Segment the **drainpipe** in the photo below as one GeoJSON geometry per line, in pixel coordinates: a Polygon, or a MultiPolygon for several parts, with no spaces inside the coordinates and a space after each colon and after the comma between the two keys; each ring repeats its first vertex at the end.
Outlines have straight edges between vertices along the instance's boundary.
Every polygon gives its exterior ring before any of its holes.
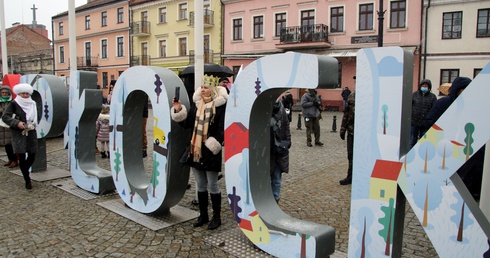
{"type": "MultiPolygon", "coordinates": [[[[428,0],[428,2],[427,6],[425,10],[425,29],[424,48],[424,54],[423,52],[424,58],[423,77],[424,78],[426,78],[426,72],[427,54],[427,47],[428,23],[428,9],[430,8],[431,0],[428,0]]],[[[423,6],[423,2],[422,0],[422,4],[423,6]]],[[[423,11],[423,8],[422,9],[423,11]]]]}

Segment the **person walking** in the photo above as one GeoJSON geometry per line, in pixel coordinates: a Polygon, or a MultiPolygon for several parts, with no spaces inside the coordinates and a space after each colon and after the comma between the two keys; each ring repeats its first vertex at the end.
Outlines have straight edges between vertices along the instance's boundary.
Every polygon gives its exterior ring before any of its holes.
{"type": "Polygon", "coordinates": [[[272,112],[270,130],[271,135],[270,138],[270,166],[271,186],[274,197],[277,203],[279,203],[282,177],[282,173],[288,173],[289,169],[289,148],[291,147],[291,143],[290,122],[281,101],[278,99],[274,104],[272,112]]]}
{"type": "Polygon", "coordinates": [[[412,94],[412,106],[411,125],[411,129],[410,148],[412,148],[417,142],[425,133],[424,126],[423,124],[427,114],[428,114],[437,99],[434,93],[431,92],[432,86],[430,79],[423,79],[418,86],[418,90],[412,94]]]}
{"type": "Polygon", "coordinates": [[[342,90],[341,94],[343,101],[343,109],[345,109],[348,98],[348,97],[351,93],[351,92],[348,87],[345,87],[343,91],[342,90]]]}
{"type": "Polygon", "coordinates": [[[96,122],[96,130],[97,140],[99,143],[99,148],[101,156],[101,158],[109,158],[110,154],[109,153],[109,144],[110,134],[111,128],[110,130],[109,120],[110,116],[109,113],[110,109],[108,105],[103,105],[101,112],[96,122]]]}
{"type": "Polygon", "coordinates": [[[32,86],[28,84],[17,84],[13,89],[15,94],[17,94],[16,98],[8,105],[3,114],[2,117],[3,122],[10,126],[12,130],[12,144],[14,153],[18,154],[19,160],[19,165],[25,181],[25,189],[32,189],[30,174],[31,167],[34,162],[38,146],[36,127],[38,120],[37,107],[36,102],[32,100],[31,96],[33,92],[32,86]]]}
{"type": "Polygon", "coordinates": [[[315,141],[315,146],[321,146],[325,145],[320,141],[320,128],[319,121],[321,114],[322,107],[321,106],[321,100],[317,93],[316,89],[310,89],[301,97],[301,105],[303,109],[302,113],[304,118],[306,128],[307,142],[307,147],[312,147],[312,139],[311,134],[314,133],[315,141]]]}
{"type": "Polygon", "coordinates": [[[347,177],[338,182],[342,185],[347,185],[352,183],[353,156],[354,131],[355,106],[355,91],[348,96],[346,105],[344,109],[340,132],[340,138],[344,141],[347,133],[347,155],[349,164],[348,166],[347,177]]]}
{"type": "MultiPolygon", "coordinates": [[[[17,167],[18,165],[17,155],[13,151],[11,140],[11,130],[9,126],[5,124],[0,128],[0,145],[3,145],[7,154],[8,162],[3,165],[12,168],[17,167]]],[[[8,105],[12,100],[12,95],[10,87],[6,86],[2,86],[0,89],[0,118],[8,105]]]]}
{"type": "Polygon", "coordinates": [[[184,128],[193,128],[188,150],[182,157],[191,168],[197,184],[198,192],[198,199],[200,214],[197,220],[192,226],[199,227],[209,222],[208,209],[208,189],[211,197],[213,213],[213,217],[207,228],[211,230],[218,228],[221,224],[221,192],[218,185],[218,176],[222,166],[222,145],[224,141],[224,121],[226,104],[228,97],[225,87],[218,87],[218,78],[213,76],[204,75],[202,81],[200,90],[196,90],[193,95],[195,106],[191,107],[191,110],[187,111],[185,106],[181,105],[180,100],[173,99],[173,106],[171,110],[171,116],[174,121],[181,122],[184,128]]]}

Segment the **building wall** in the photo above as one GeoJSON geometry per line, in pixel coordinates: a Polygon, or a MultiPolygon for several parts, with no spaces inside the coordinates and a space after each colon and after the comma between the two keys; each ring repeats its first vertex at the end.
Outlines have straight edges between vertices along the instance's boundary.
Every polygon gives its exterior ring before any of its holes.
{"type": "MultiPolygon", "coordinates": [[[[144,54],[141,46],[143,42],[148,44],[148,55],[150,55],[150,64],[153,66],[162,66],[176,71],[177,72],[182,70],[190,64],[189,59],[190,51],[195,50],[194,43],[194,28],[189,26],[190,18],[190,12],[194,12],[194,1],[158,1],[156,2],[149,2],[131,6],[133,23],[141,22],[141,12],[148,12],[148,20],[150,23],[150,34],[142,36],[133,35],[133,55],[137,56],[144,54]],[[187,42],[186,56],[180,56],[179,51],[179,38],[185,38],[187,42]],[[179,21],[179,5],[183,3],[187,3],[187,18],[179,21]],[[165,23],[159,23],[159,12],[162,7],[166,7],[167,13],[167,19],[165,23]],[[166,40],[166,57],[160,56],[160,40],[166,40]]],[[[221,4],[219,0],[210,0],[210,9],[214,11],[213,20],[213,26],[204,28],[204,35],[208,35],[210,39],[209,47],[214,54],[212,58],[212,63],[221,63],[221,4]]]]}
{"type": "MultiPolygon", "coordinates": [[[[427,36],[427,56],[425,70],[425,77],[431,80],[433,85],[432,91],[437,95],[440,93],[436,90],[441,84],[441,69],[459,69],[459,75],[471,78],[473,78],[474,70],[483,68],[490,60],[490,37],[476,38],[477,22],[477,13],[478,9],[486,9],[490,8],[490,1],[472,1],[462,0],[452,1],[432,0],[427,12],[428,17],[427,36]],[[457,39],[442,39],[443,27],[443,14],[446,12],[458,12],[462,10],[462,23],[461,38],[457,39]]],[[[428,4],[425,0],[425,8],[428,4]]],[[[424,62],[422,62],[422,70],[423,66],[424,62]]]]}
{"type": "MultiPolygon", "coordinates": [[[[97,6],[83,11],[84,6],[78,7],[82,9],[76,12],[76,53],[77,59],[85,57],[85,50],[87,42],[91,43],[91,59],[90,68],[78,67],[78,69],[97,71],[98,84],[102,87],[106,87],[111,79],[117,79],[122,72],[129,67],[130,48],[129,39],[129,8],[128,1],[116,1],[109,4],[97,6]],[[123,56],[117,56],[117,37],[123,37],[123,56]],[[102,40],[107,40],[107,57],[102,59],[102,40]],[[119,8],[123,8],[123,21],[118,23],[117,18],[117,13],[119,8]],[[107,21],[106,26],[102,26],[102,12],[107,12],[107,21]],[[90,15],[90,29],[86,29],[85,24],[85,17],[90,15]],[[107,84],[103,80],[103,74],[105,71],[108,75],[107,84]]],[[[70,50],[68,41],[69,35],[68,14],[53,18],[53,25],[55,61],[56,69],[55,74],[59,76],[69,76],[70,50]],[[64,63],[60,63],[60,47],[64,46],[64,63]],[[64,24],[60,35],[60,23],[64,24]]]]}
{"type": "MultiPolygon", "coordinates": [[[[257,58],[270,54],[292,51],[335,57],[341,63],[342,75],[337,89],[319,91],[325,101],[324,105],[341,105],[340,89],[347,85],[351,90],[355,90],[355,81],[351,78],[355,75],[356,65],[356,54],[359,49],[378,46],[377,40],[372,41],[372,37],[377,38],[379,29],[377,12],[379,8],[379,1],[351,1],[347,0],[313,1],[306,2],[298,0],[288,1],[269,1],[247,0],[242,1],[230,0],[223,0],[225,8],[223,33],[224,37],[224,64],[230,67],[243,64],[245,66],[257,58]],[[328,32],[328,47],[317,44],[306,43],[285,45],[281,43],[280,37],[275,36],[275,13],[286,13],[286,27],[301,26],[301,12],[307,10],[314,10],[314,24],[326,24],[330,30],[330,12],[332,7],[344,7],[343,31],[334,33],[328,32]],[[359,4],[372,3],[374,11],[373,20],[373,29],[366,31],[359,30],[359,4]],[[253,39],[253,16],[264,15],[264,37],[260,39],[253,39]],[[233,19],[242,18],[242,40],[233,40],[233,19]],[[371,41],[355,40],[359,37],[370,37],[371,41]]],[[[383,32],[383,46],[400,46],[414,53],[415,57],[414,72],[414,89],[419,79],[419,57],[421,26],[421,2],[412,0],[406,0],[406,9],[405,28],[390,29],[390,5],[392,1],[384,1],[384,11],[385,9],[383,32]]],[[[292,94],[299,98],[301,93],[292,94]]]]}

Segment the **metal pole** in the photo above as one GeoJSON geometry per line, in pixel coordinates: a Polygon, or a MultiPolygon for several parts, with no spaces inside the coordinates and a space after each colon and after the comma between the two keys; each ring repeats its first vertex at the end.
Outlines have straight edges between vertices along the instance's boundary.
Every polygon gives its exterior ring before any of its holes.
{"type": "Polygon", "coordinates": [[[378,47],[382,47],[383,45],[383,35],[384,25],[383,27],[384,15],[385,11],[383,9],[383,0],[380,0],[379,3],[379,11],[377,12],[378,14],[378,47]]]}
{"type": "Polygon", "coordinates": [[[195,0],[194,3],[194,48],[195,54],[194,58],[195,62],[194,65],[195,85],[195,89],[200,88],[202,79],[204,72],[204,42],[203,37],[204,33],[203,10],[204,9],[203,4],[203,0],[195,0]]]}
{"type": "Polygon", "coordinates": [[[4,4],[4,0],[0,0],[0,29],[2,37],[1,40],[2,58],[3,62],[2,67],[3,76],[4,76],[9,73],[8,72],[8,62],[7,47],[6,40],[7,42],[6,36],[5,19],[4,4]]]}

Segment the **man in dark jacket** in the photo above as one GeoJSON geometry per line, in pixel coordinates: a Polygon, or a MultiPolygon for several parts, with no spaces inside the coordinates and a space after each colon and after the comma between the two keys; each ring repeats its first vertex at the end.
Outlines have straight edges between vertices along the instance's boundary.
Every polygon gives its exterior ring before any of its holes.
{"type": "Polygon", "coordinates": [[[290,94],[290,90],[287,90],[285,94],[283,95],[282,99],[282,103],[285,109],[287,109],[286,114],[287,112],[288,119],[290,123],[292,120],[292,107],[294,103],[293,102],[293,98],[291,92],[290,94]]]}
{"type": "Polygon", "coordinates": [[[289,149],[291,146],[291,138],[289,121],[282,103],[278,99],[274,104],[272,113],[270,130],[271,134],[270,151],[270,166],[271,186],[274,197],[277,203],[279,202],[280,196],[282,173],[288,173],[289,169],[289,149]]]}
{"type": "Polygon", "coordinates": [[[301,98],[301,105],[303,109],[302,113],[304,118],[306,128],[307,128],[306,132],[307,136],[307,146],[312,148],[312,141],[311,134],[314,133],[315,141],[315,145],[320,146],[324,145],[320,140],[320,128],[319,121],[321,113],[322,107],[322,103],[320,98],[317,94],[317,91],[313,89],[309,89],[301,98]]]}
{"type": "Polygon", "coordinates": [[[345,179],[338,181],[342,185],[347,185],[352,183],[353,154],[354,130],[355,105],[355,92],[349,95],[345,108],[344,107],[342,122],[340,132],[340,138],[344,141],[347,133],[347,153],[349,164],[347,175],[345,179]]]}
{"type": "MultiPolygon", "coordinates": [[[[481,190],[481,184],[483,169],[483,165],[485,153],[485,146],[483,146],[468,160],[459,168],[457,172],[468,189],[475,199],[479,201],[479,197],[481,190]]],[[[444,97],[437,100],[424,121],[425,130],[428,130],[440,117],[454,101],[464,90],[471,82],[471,79],[464,77],[457,77],[451,84],[449,96],[444,97]]]]}
{"type": "Polygon", "coordinates": [[[427,79],[423,79],[418,86],[418,90],[413,93],[412,98],[412,104],[411,127],[411,133],[410,146],[411,148],[416,144],[418,140],[425,132],[423,124],[426,116],[431,109],[437,98],[431,91],[432,87],[431,81],[427,79]]]}

